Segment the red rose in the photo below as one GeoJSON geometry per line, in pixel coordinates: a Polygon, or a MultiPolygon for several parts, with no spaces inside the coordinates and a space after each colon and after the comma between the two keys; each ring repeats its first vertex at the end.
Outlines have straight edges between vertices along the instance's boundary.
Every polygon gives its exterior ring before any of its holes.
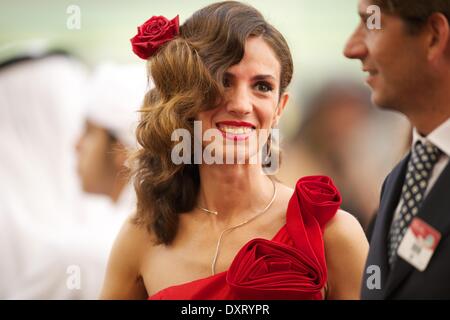
{"type": "Polygon", "coordinates": [[[162,45],[171,40],[179,34],[179,16],[177,15],[174,19],[170,20],[162,16],[154,16],[147,21],[142,25],[138,27],[138,33],[131,40],[133,52],[141,58],[145,60],[152,56],[162,45]]]}
{"type": "Polygon", "coordinates": [[[231,265],[227,275],[227,281],[234,294],[238,299],[247,300],[247,299],[274,300],[284,299],[285,300],[322,299],[322,295],[321,290],[326,282],[326,273],[316,259],[309,256],[302,251],[282,243],[278,243],[262,239],[254,239],[241,249],[231,265]]]}
{"type": "Polygon", "coordinates": [[[296,186],[300,210],[303,212],[303,215],[307,213],[313,215],[323,229],[328,221],[334,216],[342,201],[341,195],[331,179],[326,176],[308,176],[302,178],[298,181],[296,186]]]}

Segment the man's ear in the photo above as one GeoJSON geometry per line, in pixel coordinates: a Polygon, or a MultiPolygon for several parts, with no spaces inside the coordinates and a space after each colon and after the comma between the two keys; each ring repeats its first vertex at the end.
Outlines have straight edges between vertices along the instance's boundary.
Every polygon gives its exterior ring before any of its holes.
{"type": "Polygon", "coordinates": [[[427,37],[428,55],[428,59],[432,62],[436,61],[444,55],[448,55],[450,52],[450,39],[449,41],[450,31],[449,22],[447,18],[444,14],[440,13],[433,13],[428,20],[428,25],[427,29],[430,35],[427,37]]]}
{"type": "Polygon", "coordinates": [[[289,94],[287,93],[283,93],[279,100],[279,101],[273,120],[273,126],[278,124],[280,118],[282,113],[284,110],[289,99],[289,94]]]}

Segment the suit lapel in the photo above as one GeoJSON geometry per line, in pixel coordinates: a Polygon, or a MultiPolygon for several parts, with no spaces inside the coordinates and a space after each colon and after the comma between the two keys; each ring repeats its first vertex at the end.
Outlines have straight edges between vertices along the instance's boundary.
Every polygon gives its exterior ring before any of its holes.
{"type": "MultiPolygon", "coordinates": [[[[420,208],[417,216],[439,231],[443,238],[450,230],[450,163],[449,163],[439,177],[422,204],[420,208]]],[[[386,297],[394,291],[410,274],[415,268],[401,258],[398,258],[393,268],[388,277],[388,281],[386,287],[386,297]]],[[[436,250],[440,249],[438,246],[436,250]]]]}
{"type": "Polygon", "coordinates": [[[386,292],[386,286],[389,268],[387,257],[387,240],[394,211],[398,203],[406,171],[407,164],[409,159],[409,155],[397,165],[386,180],[382,193],[382,197],[372,238],[370,244],[370,251],[366,267],[372,265],[379,266],[381,271],[381,289],[366,291],[368,299],[384,299],[386,292]]]}

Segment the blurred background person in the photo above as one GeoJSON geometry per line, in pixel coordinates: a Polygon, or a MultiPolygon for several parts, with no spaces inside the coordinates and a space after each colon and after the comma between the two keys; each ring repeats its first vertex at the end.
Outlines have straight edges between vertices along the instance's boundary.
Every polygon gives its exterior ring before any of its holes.
{"type": "Polygon", "coordinates": [[[125,149],[133,147],[133,121],[145,92],[145,66],[135,67],[103,66],[96,69],[90,78],[87,67],[76,59],[60,51],[50,52],[44,49],[31,49],[31,53],[21,54],[0,64],[0,145],[2,152],[0,159],[0,257],[0,299],[94,299],[98,297],[111,245],[125,216],[131,213],[134,204],[133,193],[126,177],[125,149]],[[82,192],[82,187],[95,195],[90,195],[82,192]],[[78,165],[75,149],[78,140],[78,165]],[[86,117],[90,120],[82,132],[86,117]],[[89,174],[94,180],[88,180],[89,174]]]}
{"type": "Polygon", "coordinates": [[[108,200],[104,207],[96,213],[91,214],[84,231],[87,237],[103,248],[99,257],[102,262],[97,271],[98,277],[92,280],[90,285],[95,284],[96,292],[95,296],[89,298],[97,298],[103,279],[109,254],[114,240],[127,216],[131,215],[135,209],[136,201],[134,189],[129,178],[129,169],[126,162],[129,152],[136,148],[135,130],[138,120],[138,111],[147,89],[146,74],[146,69],[144,65],[122,65],[111,63],[105,63],[95,68],[88,84],[89,88],[86,95],[85,122],[84,129],[76,144],[76,149],[78,157],[77,168],[83,190],[88,194],[103,196],[108,200]]]}
{"type": "Polygon", "coordinates": [[[296,133],[291,138],[286,140],[279,178],[293,185],[295,181],[291,178],[305,175],[324,174],[331,176],[340,190],[343,198],[342,208],[354,214],[363,226],[367,227],[373,215],[376,211],[379,199],[379,186],[385,174],[392,166],[407,150],[409,134],[409,127],[404,119],[392,117],[392,114],[382,113],[371,107],[370,94],[366,88],[346,79],[336,79],[328,82],[312,94],[304,109],[304,115],[296,133]],[[379,139],[389,136],[386,143],[379,139]]]}
{"type": "Polygon", "coordinates": [[[81,127],[83,98],[87,73],[85,66],[75,59],[60,51],[51,52],[32,46],[21,53],[2,62],[0,68],[0,148],[2,152],[0,159],[0,248],[2,260],[0,267],[0,298],[23,298],[68,297],[61,291],[65,291],[66,269],[70,263],[60,264],[60,247],[65,244],[64,231],[81,224],[87,218],[80,207],[82,203],[75,169],[75,156],[73,145],[81,127]]]}
{"type": "MultiPolygon", "coordinates": [[[[77,170],[81,181],[83,190],[88,193],[103,195],[109,198],[116,218],[119,220],[120,224],[127,215],[131,214],[135,204],[134,190],[129,181],[129,169],[126,164],[126,160],[130,151],[136,148],[135,129],[138,119],[138,111],[148,85],[142,79],[146,79],[146,68],[141,65],[120,65],[109,63],[97,67],[93,74],[92,79],[89,83],[86,106],[86,117],[84,131],[77,141],[76,148],[78,156],[77,170]]],[[[112,221],[104,221],[108,223],[112,221]]]]}

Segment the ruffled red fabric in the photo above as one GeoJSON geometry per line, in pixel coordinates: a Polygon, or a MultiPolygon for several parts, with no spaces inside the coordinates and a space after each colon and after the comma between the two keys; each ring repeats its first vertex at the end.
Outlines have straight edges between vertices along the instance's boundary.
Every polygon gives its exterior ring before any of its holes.
{"type": "Polygon", "coordinates": [[[254,299],[271,300],[283,299],[287,300],[296,299],[323,299],[322,291],[327,281],[327,269],[324,250],[323,233],[326,224],[336,213],[342,201],[339,192],[330,178],[323,176],[312,176],[302,178],[297,182],[295,191],[288,205],[286,223],[275,236],[272,240],[255,239],[247,243],[238,253],[234,259],[228,271],[209,277],[163,289],[148,299],[218,299],[222,300],[235,299],[250,300],[254,299]]]}
{"type": "Polygon", "coordinates": [[[326,277],[320,265],[313,259],[301,251],[286,245],[261,239],[255,239],[246,245],[233,262],[228,272],[227,281],[237,298],[245,300],[258,299],[321,299],[321,290],[324,286],[326,277]]]}

